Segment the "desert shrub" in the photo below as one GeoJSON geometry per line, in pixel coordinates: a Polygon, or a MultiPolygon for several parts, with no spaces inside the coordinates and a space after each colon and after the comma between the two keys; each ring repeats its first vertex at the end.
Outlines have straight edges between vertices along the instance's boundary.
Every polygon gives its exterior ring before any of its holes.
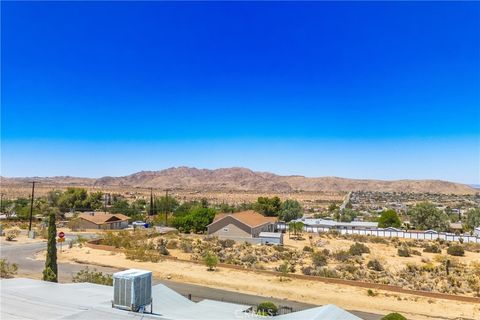
{"type": "Polygon", "coordinates": [[[367,291],[367,295],[371,297],[377,296],[377,293],[372,290],[373,289],[368,289],[367,291]]]}
{"type": "Polygon", "coordinates": [[[351,255],[358,256],[362,255],[364,253],[370,253],[370,250],[365,244],[356,242],[356,243],[350,246],[349,252],[351,255]]]}
{"type": "Polygon", "coordinates": [[[235,245],[235,241],[231,239],[227,239],[223,240],[219,240],[220,245],[224,248],[231,248],[235,245]]]}
{"type": "Polygon", "coordinates": [[[102,235],[102,237],[101,244],[110,246],[114,246],[116,248],[122,248],[129,249],[133,248],[136,244],[136,240],[133,234],[127,231],[123,231],[117,232],[108,231],[102,235]]]}
{"type": "Polygon", "coordinates": [[[331,269],[324,267],[317,271],[316,275],[329,278],[339,278],[339,276],[336,270],[332,269],[331,269]]]}
{"type": "Polygon", "coordinates": [[[15,227],[15,228],[10,229],[5,232],[5,237],[7,241],[12,241],[20,235],[21,230],[19,228],[15,227]]]}
{"type": "Polygon", "coordinates": [[[178,245],[178,241],[174,239],[170,239],[172,240],[169,240],[166,246],[167,249],[176,249],[178,245]]]}
{"type": "Polygon", "coordinates": [[[350,237],[353,241],[358,242],[360,242],[365,243],[369,241],[368,236],[364,235],[356,234],[351,234],[350,237]]]}
{"type": "Polygon", "coordinates": [[[377,236],[373,236],[369,238],[370,242],[372,243],[389,244],[389,241],[386,239],[382,237],[377,236]]]}
{"type": "Polygon", "coordinates": [[[410,249],[406,246],[402,246],[398,248],[397,252],[400,257],[408,257],[412,256],[410,254],[410,249]]]}
{"type": "Polygon", "coordinates": [[[279,252],[289,251],[288,250],[288,249],[282,246],[273,246],[274,250],[275,250],[279,252]]]}
{"type": "Polygon", "coordinates": [[[383,271],[384,269],[380,261],[376,259],[372,259],[374,260],[370,260],[367,264],[367,268],[368,268],[375,271],[383,271]]]}
{"type": "Polygon", "coordinates": [[[464,256],[465,251],[464,250],[462,246],[458,245],[452,245],[447,249],[447,253],[450,255],[455,256],[464,256]]]}
{"type": "Polygon", "coordinates": [[[383,320],[408,320],[404,316],[398,313],[391,313],[380,319],[383,320]]]}
{"type": "Polygon", "coordinates": [[[125,255],[127,259],[145,262],[149,261],[152,262],[156,262],[160,261],[161,257],[158,252],[147,250],[143,247],[138,247],[133,249],[129,249],[125,251],[125,255]]]}
{"type": "Polygon", "coordinates": [[[313,248],[309,246],[304,246],[303,249],[304,252],[313,252],[313,248]]]}
{"type": "Polygon", "coordinates": [[[257,257],[255,255],[251,254],[246,254],[248,255],[243,256],[241,259],[242,262],[247,262],[245,263],[253,264],[257,261],[257,257]]]}
{"type": "Polygon", "coordinates": [[[157,243],[156,246],[156,248],[161,255],[168,255],[170,254],[167,248],[168,243],[169,241],[162,238],[160,238],[157,243]]]}
{"type": "Polygon", "coordinates": [[[468,243],[464,243],[463,246],[464,250],[467,251],[480,253],[480,243],[466,242],[468,243]]]}
{"type": "Polygon", "coordinates": [[[327,257],[330,255],[330,251],[329,250],[325,248],[326,249],[321,250],[321,253],[327,257]]]}
{"type": "Polygon", "coordinates": [[[327,257],[321,253],[319,252],[315,252],[313,253],[312,254],[312,260],[313,264],[315,267],[319,267],[326,266],[327,264],[327,257]]]}
{"type": "Polygon", "coordinates": [[[112,275],[108,274],[104,274],[101,272],[95,270],[97,269],[93,269],[91,272],[87,266],[85,269],[81,270],[73,276],[72,281],[73,282],[85,282],[112,286],[113,284],[113,280],[112,275]]]}
{"type": "Polygon", "coordinates": [[[193,247],[191,242],[186,240],[182,240],[180,243],[180,247],[183,252],[186,253],[191,253],[193,251],[193,247]]]}
{"type": "Polygon", "coordinates": [[[12,264],[10,263],[5,259],[0,259],[0,278],[12,278],[17,272],[18,268],[17,264],[13,263],[12,264]]]}
{"type": "Polygon", "coordinates": [[[411,249],[410,252],[413,256],[414,255],[421,256],[421,252],[417,250],[413,249],[411,249]]]}
{"type": "Polygon", "coordinates": [[[213,271],[217,265],[218,263],[218,258],[213,252],[209,251],[205,253],[205,254],[203,257],[204,262],[208,269],[206,270],[210,271],[213,271]]]}
{"type": "Polygon", "coordinates": [[[337,265],[335,269],[338,271],[342,271],[347,272],[351,274],[353,274],[357,272],[358,271],[358,267],[352,263],[344,263],[337,265]]]}
{"type": "Polygon", "coordinates": [[[302,267],[301,270],[304,275],[313,275],[314,273],[314,269],[310,266],[305,266],[307,267],[302,267]]]}
{"type": "Polygon", "coordinates": [[[257,306],[257,310],[256,313],[260,315],[267,316],[273,316],[277,315],[278,311],[278,307],[272,302],[267,301],[261,303],[257,306]]]}
{"type": "Polygon", "coordinates": [[[432,253],[441,253],[441,249],[438,245],[434,244],[432,244],[427,246],[426,246],[423,251],[425,252],[432,253]]]}
{"type": "Polygon", "coordinates": [[[327,233],[329,235],[335,238],[335,237],[339,237],[341,234],[338,230],[334,230],[330,229],[327,233]]]}
{"type": "Polygon", "coordinates": [[[343,250],[339,250],[333,254],[334,258],[338,261],[343,262],[347,261],[350,257],[350,252],[348,251],[343,250]]]}

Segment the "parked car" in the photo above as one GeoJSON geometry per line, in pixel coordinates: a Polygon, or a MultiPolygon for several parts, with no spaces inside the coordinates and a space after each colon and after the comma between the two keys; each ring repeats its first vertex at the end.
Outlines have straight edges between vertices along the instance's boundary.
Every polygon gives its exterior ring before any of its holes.
{"type": "Polygon", "coordinates": [[[133,229],[134,228],[148,228],[148,224],[142,221],[136,221],[132,222],[133,229]]]}

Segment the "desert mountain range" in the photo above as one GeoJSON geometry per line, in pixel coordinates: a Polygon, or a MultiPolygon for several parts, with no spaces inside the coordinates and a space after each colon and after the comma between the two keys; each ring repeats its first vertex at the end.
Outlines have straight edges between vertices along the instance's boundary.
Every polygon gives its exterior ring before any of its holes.
{"type": "Polygon", "coordinates": [[[467,185],[439,180],[397,180],[393,181],[360,179],[351,179],[335,177],[323,177],[313,178],[302,176],[283,176],[265,172],[257,172],[244,168],[200,169],[188,167],[175,167],[158,171],[144,171],[121,177],[83,178],[65,176],[57,177],[1,178],[2,185],[12,185],[22,184],[33,179],[40,182],[51,184],[78,186],[111,187],[142,187],[165,188],[185,190],[212,191],[244,191],[275,192],[279,193],[297,191],[358,191],[362,190],[392,192],[412,192],[419,193],[423,192],[438,193],[471,194],[479,191],[467,185]]]}

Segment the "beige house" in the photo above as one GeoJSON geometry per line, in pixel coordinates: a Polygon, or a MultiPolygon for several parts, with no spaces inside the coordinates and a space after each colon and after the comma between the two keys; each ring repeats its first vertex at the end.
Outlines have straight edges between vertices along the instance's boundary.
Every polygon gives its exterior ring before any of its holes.
{"type": "Polygon", "coordinates": [[[128,227],[128,223],[129,217],[122,214],[113,214],[98,212],[90,212],[78,215],[78,227],[81,229],[123,229],[128,227]]]}
{"type": "Polygon", "coordinates": [[[241,212],[229,214],[224,213],[217,215],[212,223],[208,227],[208,234],[214,236],[226,238],[232,238],[240,240],[244,238],[258,238],[261,232],[273,232],[275,229],[275,225],[277,221],[277,217],[266,217],[254,211],[250,210],[241,212]]]}

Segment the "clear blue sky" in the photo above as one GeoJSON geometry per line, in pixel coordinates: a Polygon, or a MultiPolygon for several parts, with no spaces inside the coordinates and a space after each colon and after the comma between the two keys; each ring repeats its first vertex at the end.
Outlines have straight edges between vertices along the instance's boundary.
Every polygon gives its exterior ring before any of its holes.
{"type": "Polygon", "coordinates": [[[118,175],[182,165],[210,168],[238,166],[275,173],[386,179],[429,178],[480,184],[480,3],[384,2],[223,3],[99,2],[2,2],[1,59],[1,92],[2,176],[61,175],[90,176],[118,175]]]}

